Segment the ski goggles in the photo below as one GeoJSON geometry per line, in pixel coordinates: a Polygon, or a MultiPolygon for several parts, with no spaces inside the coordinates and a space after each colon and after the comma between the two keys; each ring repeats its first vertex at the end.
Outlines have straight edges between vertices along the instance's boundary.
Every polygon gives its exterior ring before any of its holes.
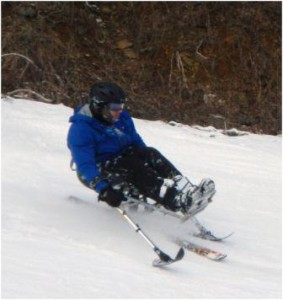
{"type": "Polygon", "coordinates": [[[124,106],[124,104],[122,103],[109,103],[107,106],[110,111],[119,111],[123,110],[124,106]]]}

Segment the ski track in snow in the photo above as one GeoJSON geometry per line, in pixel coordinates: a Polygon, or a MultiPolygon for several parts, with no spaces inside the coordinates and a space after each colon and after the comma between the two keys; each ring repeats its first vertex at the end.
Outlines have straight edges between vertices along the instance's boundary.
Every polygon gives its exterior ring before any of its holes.
{"type": "MultiPolygon", "coordinates": [[[[218,131],[212,132],[195,129],[189,126],[174,127],[159,121],[155,122],[135,119],[136,126],[147,144],[157,148],[175,164],[192,182],[197,183],[205,176],[215,179],[217,192],[213,202],[198,217],[199,221],[219,236],[234,231],[234,235],[221,243],[192,239],[200,244],[228,254],[223,262],[213,262],[186,251],[183,261],[161,269],[151,267],[152,261],[156,256],[150,247],[138,236],[117,211],[103,203],[98,203],[96,194],[83,186],[69,168],[70,154],[66,146],[66,137],[69,126],[68,120],[73,110],[62,105],[53,105],[25,100],[4,100],[1,105],[2,113],[2,298],[122,298],[126,297],[143,298],[263,298],[281,297],[281,272],[282,268],[281,253],[282,192],[281,183],[282,178],[281,137],[249,134],[237,137],[228,137],[218,131]],[[68,201],[70,194],[82,198],[85,202],[68,201]]],[[[194,230],[190,221],[181,225],[177,219],[157,213],[147,214],[139,212],[130,214],[141,227],[160,248],[173,257],[179,248],[170,241],[172,235],[183,236],[194,230]]]]}

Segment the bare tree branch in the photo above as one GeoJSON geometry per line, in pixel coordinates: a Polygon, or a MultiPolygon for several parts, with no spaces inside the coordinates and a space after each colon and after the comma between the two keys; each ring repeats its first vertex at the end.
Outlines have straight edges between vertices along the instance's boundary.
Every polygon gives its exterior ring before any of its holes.
{"type": "Polygon", "coordinates": [[[187,79],[185,73],[183,64],[180,53],[179,52],[179,51],[176,52],[177,66],[179,70],[180,70],[182,74],[183,84],[184,84],[186,88],[188,88],[187,79]]]}
{"type": "Polygon", "coordinates": [[[205,56],[199,52],[199,48],[200,48],[203,42],[203,40],[201,40],[198,45],[196,49],[196,54],[201,57],[201,58],[206,60],[210,58],[205,56]]]}
{"type": "Polygon", "coordinates": [[[21,54],[15,53],[8,53],[6,54],[2,54],[1,57],[12,56],[18,56],[23,58],[26,59],[26,60],[34,65],[36,64],[29,58],[21,54]]]}
{"type": "Polygon", "coordinates": [[[36,96],[41,100],[44,102],[51,103],[53,102],[53,100],[46,98],[40,94],[36,92],[29,89],[18,89],[7,93],[8,96],[15,96],[22,97],[26,97],[25,93],[26,95],[27,93],[28,97],[31,97],[31,95],[35,95],[36,96]],[[20,94],[22,95],[19,95],[20,94]]]}

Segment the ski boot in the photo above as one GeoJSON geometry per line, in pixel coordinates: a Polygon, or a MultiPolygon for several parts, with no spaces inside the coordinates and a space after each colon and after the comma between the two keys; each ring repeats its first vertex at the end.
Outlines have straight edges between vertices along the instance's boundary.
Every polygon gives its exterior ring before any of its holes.
{"type": "Polygon", "coordinates": [[[202,180],[198,186],[193,185],[192,187],[188,189],[189,190],[184,193],[180,192],[179,198],[181,210],[184,214],[194,214],[194,212],[199,210],[199,209],[203,210],[212,200],[213,195],[216,193],[214,181],[208,178],[204,178],[206,179],[202,179],[202,180]]]}
{"type": "Polygon", "coordinates": [[[193,214],[199,210],[203,210],[208,204],[211,200],[216,191],[214,181],[208,178],[203,179],[198,186],[192,184],[185,176],[178,175],[172,179],[165,179],[160,191],[160,195],[163,199],[164,206],[169,209],[175,211],[181,211],[184,215],[193,214]]]}

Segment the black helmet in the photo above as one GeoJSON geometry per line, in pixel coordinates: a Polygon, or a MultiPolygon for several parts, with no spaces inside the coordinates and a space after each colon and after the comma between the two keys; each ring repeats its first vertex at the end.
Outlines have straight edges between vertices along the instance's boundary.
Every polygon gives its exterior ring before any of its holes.
{"type": "Polygon", "coordinates": [[[103,106],[110,103],[124,103],[125,101],[126,96],[124,92],[119,86],[114,83],[104,82],[94,84],[91,88],[90,93],[90,105],[97,106],[103,106]]]}
{"type": "Polygon", "coordinates": [[[95,84],[91,87],[90,94],[89,106],[93,117],[102,117],[101,115],[104,107],[108,104],[112,103],[121,104],[125,103],[125,100],[126,96],[124,91],[119,86],[114,83],[106,82],[100,82],[95,84]]]}

